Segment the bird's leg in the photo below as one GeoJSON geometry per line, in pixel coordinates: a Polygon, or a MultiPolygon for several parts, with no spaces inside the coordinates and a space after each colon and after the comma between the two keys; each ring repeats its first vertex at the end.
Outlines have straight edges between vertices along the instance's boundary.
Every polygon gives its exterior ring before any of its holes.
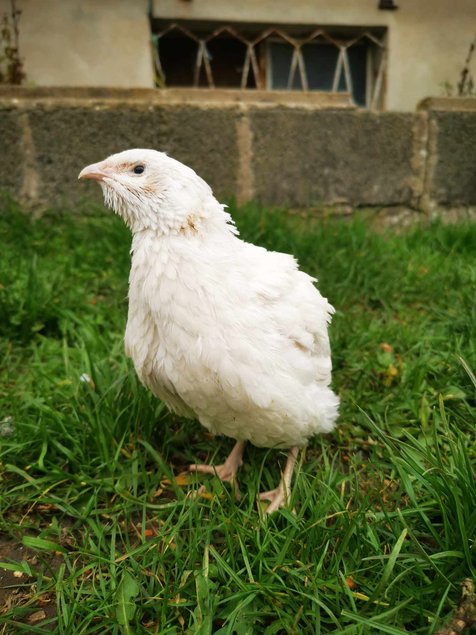
{"type": "MultiPolygon", "coordinates": [[[[239,500],[239,494],[238,485],[236,479],[236,474],[239,468],[242,464],[242,455],[247,441],[237,441],[229,455],[223,464],[215,466],[204,464],[193,464],[188,467],[189,471],[204,473],[209,474],[214,474],[219,477],[222,481],[230,482],[234,485],[235,495],[239,500]]],[[[199,494],[205,491],[205,486],[201,486],[197,493],[199,494]]]]}
{"type": "Polygon", "coordinates": [[[264,492],[259,495],[259,500],[268,500],[270,503],[266,510],[266,513],[270,514],[288,503],[290,497],[292,476],[295,464],[300,447],[294,446],[289,451],[285,468],[278,486],[274,489],[270,491],[264,492]]]}

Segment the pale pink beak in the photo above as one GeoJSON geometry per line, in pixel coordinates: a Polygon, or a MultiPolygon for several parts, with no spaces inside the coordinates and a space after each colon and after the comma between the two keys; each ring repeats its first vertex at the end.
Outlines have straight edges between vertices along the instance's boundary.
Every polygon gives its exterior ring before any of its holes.
{"type": "Polygon", "coordinates": [[[97,164],[92,164],[84,168],[79,174],[78,179],[92,179],[100,181],[109,176],[111,176],[104,169],[102,166],[102,163],[95,163],[97,164]]]}

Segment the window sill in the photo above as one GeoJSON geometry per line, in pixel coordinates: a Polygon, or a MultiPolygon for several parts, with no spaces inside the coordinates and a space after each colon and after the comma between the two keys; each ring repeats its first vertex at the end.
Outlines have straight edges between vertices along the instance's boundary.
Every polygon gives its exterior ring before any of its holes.
{"type": "Polygon", "coordinates": [[[417,108],[418,111],[454,111],[458,112],[465,111],[476,111],[476,97],[428,97],[418,103],[417,108]]]}
{"type": "Polygon", "coordinates": [[[133,88],[129,89],[108,87],[43,87],[1,86],[0,91],[0,99],[19,100],[29,99],[41,102],[64,100],[70,102],[84,101],[145,102],[152,104],[189,104],[221,106],[229,106],[244,104],[266,107],[277,105],[292,107],[308,107],[314,109],[356,109],[348,93],[332,93],[312,91],[284,91],[278,90],[268,91],[253,89],[246,90],[213,88],[189,88],[141,89],[133,88]]]}
{"type": "Polygon", "coordinates": [[[300,106],[309,106],[315,109],[355,109],[349,93],[338,93],[311,91],[275,90],[242,89],[204,88],[167,88],[157,90],[163,100],[167,102],[207,103],[222,104],[247,104],[268,106],[273,105],[300,106]]]}

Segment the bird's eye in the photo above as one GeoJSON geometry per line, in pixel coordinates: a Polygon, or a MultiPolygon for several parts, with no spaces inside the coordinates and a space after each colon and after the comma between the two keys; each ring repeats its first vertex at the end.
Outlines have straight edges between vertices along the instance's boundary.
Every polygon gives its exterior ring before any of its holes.
{"type": "Polygon", "coordinates": [[[133,169],[134,174],[141,174],[145,171],[145,167],[142,165],[136,165],[133,169]]]}

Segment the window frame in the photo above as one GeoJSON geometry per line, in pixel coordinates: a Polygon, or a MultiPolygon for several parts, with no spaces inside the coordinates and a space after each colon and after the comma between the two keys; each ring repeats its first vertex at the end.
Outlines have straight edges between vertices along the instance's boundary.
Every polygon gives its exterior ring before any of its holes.
{"type": "Polygon", "coordinates": [[[155,34],[157,55],[156,66],[156,73],[161,76],[156,83],[161,89],[167,89],[165,75],[160,57],[160,38],[177,29],[185,37],[194,41],[197,47],[197,51],[193,73],[194,81],[189,87],[204,90],[222,89],[215,86],[207,46],[207,44],[224,33],[244,44],[245,48],[240,86],[226,89],[243,91],[264,90],[269,92],[294,93],[301,92],[318,93],[327,95],[350,94],[352,99],[352,89],[345,92],[336,90],[343,72],[347,74],[345,80],[347,88],[352,87],[352,80],[348,50],[362,40],[366,42],[365,95],[365,106],[354,103],[357,107],[373,110],[382,110],[385,102],[386,68],[388,37],[388,29],[384,26],[362,27],[332,27],[288,24],[277,27],[255,24],[224,24],[211,22],[183,21],[169,22],[161,19],[163,27],[155,34]],[[338,54],[332,90],[309,90],[302,47],[306,45],[318,44],[320,42],[336,47],[338,54]],[[272,87],[272,63],[271,48],[269,43],[280,42],[293,47],[293,55],[300,55],[294,72],[293,81],[296,73],[301,74],[301,89],[276,89],[272,87]],[[209,86],[200,86],[200,81],[196,81],[204,72],[209,86]],[[246,87],[251,72],[255,87],[246,87]]]}

